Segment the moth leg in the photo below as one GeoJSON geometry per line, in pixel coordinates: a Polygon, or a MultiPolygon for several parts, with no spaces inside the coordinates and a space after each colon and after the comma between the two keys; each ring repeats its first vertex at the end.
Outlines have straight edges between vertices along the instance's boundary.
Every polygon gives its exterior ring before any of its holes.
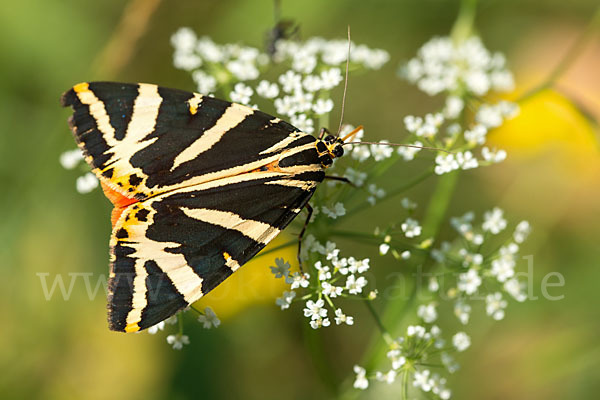
{"type": "Polygon", "coordinates": [[[323,127],[323,128],[320,129],[320,133],[318,138],[319,140],[324,139],[322,138],[326,135],[324,134],[330,134],[329,130],[328,129],[323,127]]]}
{"type": "Polygon", "coordinates": [[[352,186],[352,187],[357,188],[357,185],[356,185],[347,178],[346,177],[338,176],[327,175],[323,178],[327,179],[339,181],[346,183],[352,186]]]}
{"type": "Polygon", "coordinates": [[[308,214],[302,229],[299,234],[298,239],[298,251],[297,256],[299,264],[299,268],[301,273],[304,274],[303,268],[302,265],[301,252],[301,248],[303,236],[310,221],[313,211],[313,209],[307,202],[305,206],[306,207],[308,214]]]}

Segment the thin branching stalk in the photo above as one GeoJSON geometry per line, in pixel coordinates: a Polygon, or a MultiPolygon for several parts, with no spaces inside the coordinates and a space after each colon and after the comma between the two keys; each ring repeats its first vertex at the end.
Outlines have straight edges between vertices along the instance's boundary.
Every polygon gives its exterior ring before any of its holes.
{"type": "Polygon", "coordinates": [[[562,75],[570,68],[583,52],[600,29],[600,5],[596,10],[586,27],[578,38],[569,49],[565,55],[544,81],[521,96],[517,101],[522,102],[530,98],[540,92],[553,86],[562,75]]]}

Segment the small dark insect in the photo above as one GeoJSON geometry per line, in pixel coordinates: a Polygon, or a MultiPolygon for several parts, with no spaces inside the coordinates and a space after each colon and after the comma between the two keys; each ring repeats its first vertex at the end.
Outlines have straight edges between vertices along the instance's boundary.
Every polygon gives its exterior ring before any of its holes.
{"type": "Polygon", "coordinates": [[[274,16],[275,26],[265,33],[265,47],[267,54],[272,57],[275,55],[277,48],[277,42],[281,40],[288,39],[299,40],[300,26],[293,19],[281,19],[281,11],[280,0],[274,0],[274,16]]]}

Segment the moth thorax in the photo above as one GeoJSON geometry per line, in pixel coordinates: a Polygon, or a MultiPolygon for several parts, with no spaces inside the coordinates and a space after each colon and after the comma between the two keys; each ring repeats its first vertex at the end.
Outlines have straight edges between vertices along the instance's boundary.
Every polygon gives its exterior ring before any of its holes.
{"type": "Polygon", "coordinates": [[[332,135],[328,135],[323,139],[319,139],[316,144],[316,148],[319,156],[319,160],[324,167],[329,167],[333,162],[334,158],[340,157],[344,154],[343,147],[343,141],[338,137],[332,135]]]}

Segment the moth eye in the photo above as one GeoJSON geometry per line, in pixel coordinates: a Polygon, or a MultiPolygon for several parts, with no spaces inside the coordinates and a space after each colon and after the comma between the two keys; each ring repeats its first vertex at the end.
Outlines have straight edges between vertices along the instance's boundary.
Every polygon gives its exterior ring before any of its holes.
{"type": "Polygon", "coordinates": [[[341,145],[337,145],[332,151],[332,153],[335,157],[339,157],[343,156],[344,152],[344,151],[341,145]]]}

